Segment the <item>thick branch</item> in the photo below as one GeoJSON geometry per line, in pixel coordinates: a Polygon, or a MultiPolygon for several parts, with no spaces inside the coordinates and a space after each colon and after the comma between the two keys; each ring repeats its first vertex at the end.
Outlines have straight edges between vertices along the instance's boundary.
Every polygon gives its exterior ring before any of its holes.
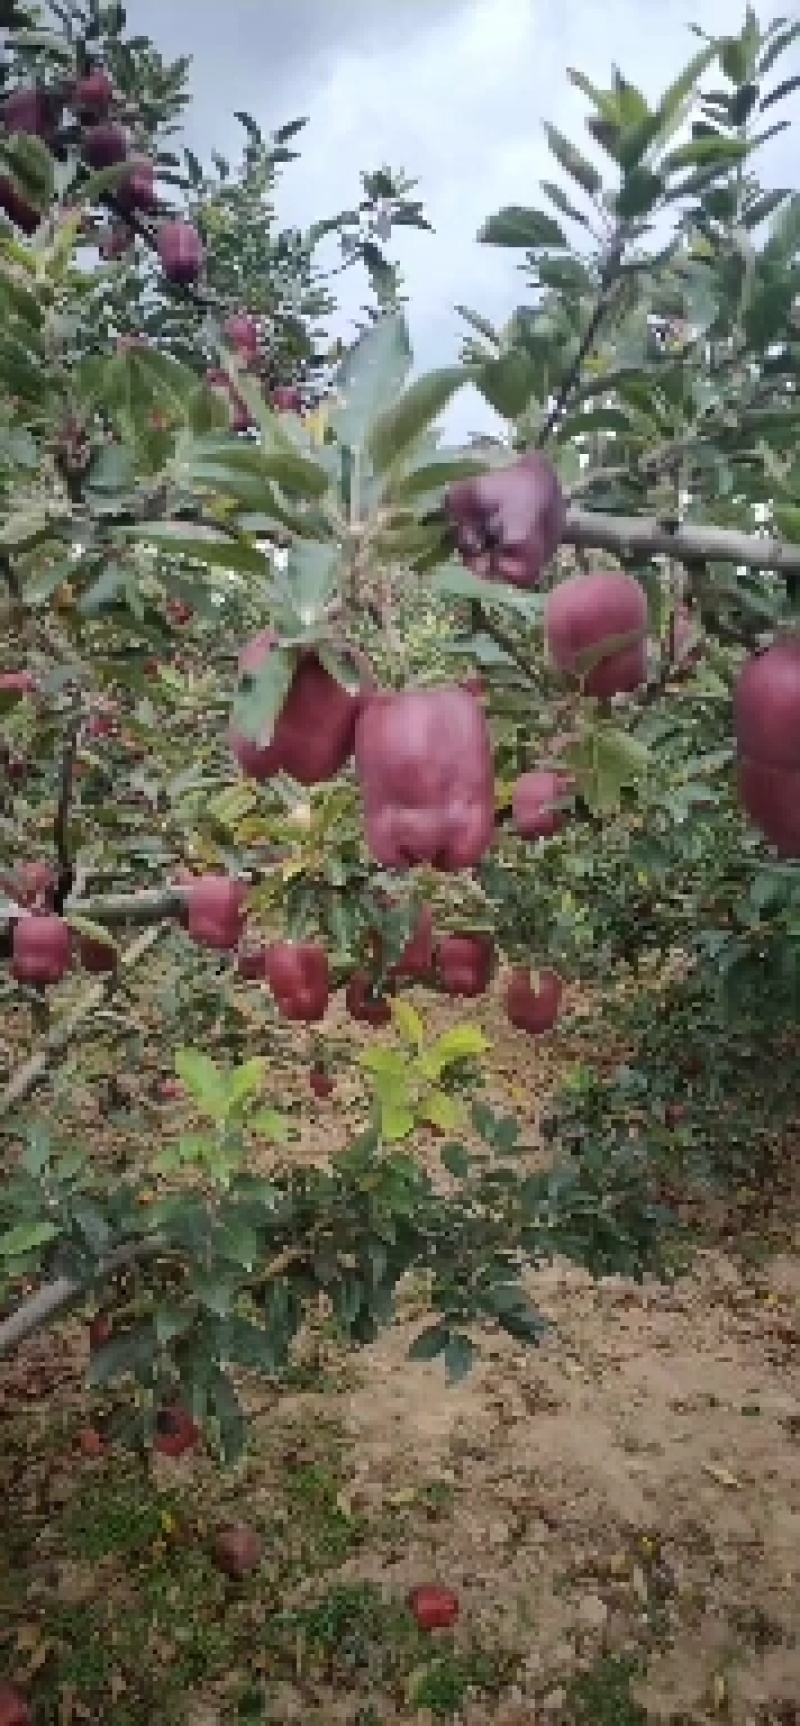
{"type": "Polygon", "coordinates": [[[725,562],[783,574],[800,572],[800,545],[773,538],[765,534],[753,534],[702,524],[685,523],[671,529],[653,517],[626,517],[572,508],[561,543],[578,548],[607,551],[622,556],[665,557],[684,562],[725,562]]]}
{"type": "MultiPolygon", "coordinates": [[[[79,1000],[73,1009],[54,1025],[43,1046],[13,1077],[0,1095],[0,1117],[28,1097],[47,1072],[50,1064],[67,1046],[83,1020],[113,994],[118,980],[115,973],[92,986],[79,1000]]],[[[120,958],[120,969],[130,969],[156,944],[165,927],[162,922],[157,928],[148,930],[137,938],[120,958]]]]}
{"type": "Polygon", "coordinates": [[[130,1266],[161,1255],[167,1250],[167,1243],[159,1236],[154,1235],[123,1244],[109,1252],[94,1268],[90,1276],[80,1279],[60,1277],[40,1288],[15,1311],[0,1323],[0,1356],[11,1351],[28,1337],[81,1300],[91,1286],[130,1266]]]}

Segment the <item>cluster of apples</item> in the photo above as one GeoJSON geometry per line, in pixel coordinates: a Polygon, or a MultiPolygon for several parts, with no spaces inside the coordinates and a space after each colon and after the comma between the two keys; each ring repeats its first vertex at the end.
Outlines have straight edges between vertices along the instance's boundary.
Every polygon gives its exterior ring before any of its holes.
{"type": "MultiPolygon", "coordinates": [[[[132,154],[130,132],[114,116],[117,98],[112,80],[104,69],[97,66],[61,92],[36,86],[18,88],[4,99],[1,118],[6,132],[36,135],[49,144],[55,140],[66,105],[71,109],[80,128],[81,151],[86,165],[96,172],[124,164],[132,154]]],[[[185,288],[196,283],[202,272],[205,254],[200,236],[194,225],[184,219],[169,217],[159,224],[155,241],[165,278],[185,288]]],[[[157,215],[159,208],[155,163],[138,159],[116,189],[115,200],[123,215],[157,215]]],[[[12,220],[29,234],[38,226],[42,214],[22,198],[7,178],[0,182],[0,203],[12,220]]],[[[111,249],[130,240],[123,227],[111,249]]]]}

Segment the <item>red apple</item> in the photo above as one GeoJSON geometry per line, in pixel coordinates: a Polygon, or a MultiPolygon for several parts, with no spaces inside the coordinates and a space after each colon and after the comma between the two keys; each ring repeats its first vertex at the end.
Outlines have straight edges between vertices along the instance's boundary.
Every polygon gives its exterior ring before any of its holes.
{"type": "Polygon", "coordinates": [[[800,768],[800,636],[789,635],[776,641],[765,651],[748,659],[739,675],[734,694],[734,724],[739,755],[767,763],[773,768],[800,768]]]}
{"type": "MultiPolygon", "coordinates": [[[[99,1459],[108,1453],[110,1446],[102,1434],[94,1427],[87,1427],[82,1430],[79,1436],[79,1445],[84,1456],[93,1459],[99,1459]]],[[[2,1726],[2,1715],[0,1715],[0,1726],[2,1726]]]]}
{"type": "Polygon", "coordinates": [[[91,1322],[89,1329],[89,1341],[91,1350],[96,1350],[104,1346],[110,1341],[113,1327],[110,1317],[104,1313],[98,1313],[91,1322]]]}
{"type": "Polygon", "coordinates": [[[241,950],[237,956],[236,967],[237,973],[243,980],[252,981],[264,981],[266,974],[266,968],[268,949],[266,945],[241,950]]]}
{"type": "Polygon", "coordinates": [[[247,889],[244,884],[224,875],[209,875],[198,879],[187,890],[188,916],[187,926],[190,937],[199,944],[218,950],[232,950],[238,947],[244,924],[247,889]]]}
{"type": "Polygon", "coordinates": [[[419,1586],[411,1590],[407,1598],[407,1604],[419,1628],[426,1631],[450,1628],[456,1621],[459,1615],[459,1597],[449,1588],[434,1584],[419,1586]]]}
{"type": "MultiPolygon", "coordinates": [[[[346,1005],[351,1017],[358,1021],[370,1024],[375,1027],[386,1025],[391,1022],[391,1008],[385,992],[377,996],[374,992],[372,981],[366,973],[356,971],[347,984],[345,995],[346,1005]]],[[[391,992],[391,984],[385,985],[391,992]]]]}
{"type": "Polygon", "coordinates": [[[514,826],[522,838],[529,840],[553,836],[563,828],[567,819],[567,811],[564,807],[574,789],[575,781],[571,776],[548,770],[541,769],[522,774],[514,788],[512,809],[514,826]]]}
{"type": "Polygon", "coordinates": [[[38,689],[38,683],[36,677],[31,673],[25,670],[19,670],[0,673],[0,694],[6,694],[15,695],[21,698],[35,694],[38,689]]]}
{"type": "Polygon", "coordinates": [[[205,254],[200,236],[193,224],[181,219],[173,219],[164,222],[158,230],[157,247],[165,277],[175,285],[190,286],[197,281],[202,271],[205,254]]]}
{"type": "Polygon", "coordinates": [[[302,412],[302,399],[300,393],[297,389],[286,386],[279,386],[273,390],[271,399],[273,407],[279,412],[293,413],[299,416],[302,412]]]}
{"type": "Polygon", "coordinates": [[[239,1579],[253,1572],[260,1566],[264,1551],[263,1537],[253,1528],[246,1524],[235,1524],[218,1532],[213,1543],[213,1554],[216,1566],[232,1579],[239,1579]]]}
{"type": "Polygon", "coordinates": [[[9,1682],[0,1682],[0,1726],[33,1726],[33,1713],[22,1692],[9,1682]]]}
{"type": "Polygon", "coordinates": [[[486,992],[490,984],[494,959],[494,941],[492,935],[480,933],[455,933],[440,935],[436,947],[436,963],[442,990],[451,996],[476,997],[486,992]]]}
{"type": "Polygon", "coordinates": [[[172,1405],[159,1410],[156,1419],[156,1429],[153,1444],[154,1451],[171,1458],[178,1458],[196,1446],[200,1437],[200,1430],[188,1412],[179,1405],[172,1405]]]}
{"type": "Polygon", "coordinates": [[[11,972],[16,981],[30,985],[49,986],[60,982],[70,968],[72,949],[72,937],[70,927],[58,916],[44,912],[27,914],[14,924],[11,972]]]}
{"type": "Polygon", "coordinates": [[[325,1100],[334,1094],[335,1087],[333,1079],[321,1065],[316,1065],[311,1068],[309,1075],[309,1084],[314,1095],[321,1100],[325,1100]]]}
{"type": "Polygon", "coordinates": [[[223,332],[233,348],[238,351],[243,358],[250,359],[257,355],[259,347],[259,332],[257,323],[250,315],[237,313],[228,317],[223,326],[223,332]]]}
{"type": "Polygon", "coordinates": [[[115,166],[125,161],[128,155],[129,143],[127,132],[123,126],[110,122],[102,122],[86,130],[83,136],[82,146],[84,155],[89,165],[98,171],[115,166]]]}
{"type": "Polygon", "coordinates": [[[534,986],[528,967],[515,967],[511,972],[506,991],[506,1010],[510,1024],[529,1035],[537,1036],[552,1030],[558,1017],[563,991],[563,981],[553,970],[545,969],[538,972],[538,986],[534,986]]]}
{"type": "Polygon", "coordinates": [[[645,590],[634,577],[620,571],[574,576],[560,583],[548,596],[545,609],[545,635],[550,658],[559,672],[580,678],[584,694],[602,698],[633,691],[646,681],[648,608],[645,590]],[[586,672],[582,667],[606,646],[606,654],[586,672]]]}
{"type": "Polygon", "coordinates": [[[77,81],[72,92],[71,105],[73,109],[81,118],[100,119],[106,115],[114,98],[114,87],[111,79],[102,68],[95,68],[77,81]]]}

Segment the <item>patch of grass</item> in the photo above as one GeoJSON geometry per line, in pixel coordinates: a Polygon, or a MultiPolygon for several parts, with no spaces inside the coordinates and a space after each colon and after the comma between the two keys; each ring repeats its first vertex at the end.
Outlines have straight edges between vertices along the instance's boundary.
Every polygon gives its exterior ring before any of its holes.
{"type": "Polygon", "coordinates": [[[647,1726],[647,1711],[636,1702],[631,1693],[632,1682],[641,1675],[638,1664],[628,1658],[610,1655],[601,1655],[588,1672],[576,1676],[569,1685],[567,1700],[567,1716],[571,1726],[647,1726]]]}

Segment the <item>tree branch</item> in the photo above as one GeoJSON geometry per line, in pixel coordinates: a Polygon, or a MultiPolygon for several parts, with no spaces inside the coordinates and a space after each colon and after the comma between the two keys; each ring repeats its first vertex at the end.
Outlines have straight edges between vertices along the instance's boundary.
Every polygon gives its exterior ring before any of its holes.
{"type": "MultiPolygon", "coordinates": [[[[53,1026],[43,1046],[13,1077],[0,1095],[0,1118],[28,1096],[45,1075],[53,1059],[61,1054],[84,1019],[114,993],[119,977],[114,973],[95,984],[81,997],[73,1009],[53,1026]]],[[[119,970],[132,968],[156,943],[166,928],[162,921],[156,929],[149,929],[135,940],[122,956],[119,970]]]]}
{"type": "Polygon", "coordinates": [[[95,1266],[90,1275],[80,1278],[59,1277],[36,1291],[19,1308],[0,1323],[0,1355],[10,1352],[29,1336],[77,1303],[96,1282],[105,1281],[116,1272],[147,1259],[160,1256],[168,1249],[168,1243],[159,1235],[152,1235],[115,1247],[95,1266]]]}
{"type": "Polygon", "coordinates": [[[800,545],[777,539],[765,534],[754,534],[702,524],[684,523],[672,529],[653,517],[626,517],[572,508],[569,513],[561,543],[589,550],[604,550],[619,556],[668,557],[679,562],[726,562],[781,574],[800,572],[800,545]]]}

